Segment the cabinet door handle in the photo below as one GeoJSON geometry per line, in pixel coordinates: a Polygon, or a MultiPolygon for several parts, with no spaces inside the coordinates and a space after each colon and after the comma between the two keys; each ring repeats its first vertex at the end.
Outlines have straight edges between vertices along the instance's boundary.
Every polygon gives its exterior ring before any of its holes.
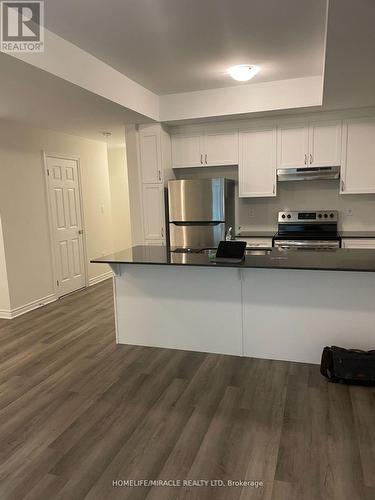
{"type": "Polygon", "coordinates": [[[201,152],[200,159],[200,163],[203,164],[203,155],[201,152]]]}
{"type": "Polygon", "coordinates": [[[205,154],[205,164],[207,164],[207,154],[205,154]]]}
{"type": "Polygon", "coordinates": [[[307,154],[305,154],[304,157],[304,164],[307,165],[307,154]]]}
{"type": "Polygon", "coordinates": [[[161,235],[164,239],[164,229],[162,226],[161,231],[161,235]]]}
{"type": "Polygon", "coordinates": [[[343,192],[345,189],[345,184],[343,179],[341,182],[341,191],[343,192]]]}
{"type": "Polygon", "coordinates": [[[275,194],[275,184],[273,184],[273,194],[275,194]]]}
{"type": "Polygon", "coordinates": [[[313,157],[311,153],[310,154],[310,166],[313,162],[313,157]]]}
{"type": "Polygon", "coordinates": [[[158,170],[158,177],[160,182],[162,180],[161,176],[161,172],[162,171],[158,170]]]}

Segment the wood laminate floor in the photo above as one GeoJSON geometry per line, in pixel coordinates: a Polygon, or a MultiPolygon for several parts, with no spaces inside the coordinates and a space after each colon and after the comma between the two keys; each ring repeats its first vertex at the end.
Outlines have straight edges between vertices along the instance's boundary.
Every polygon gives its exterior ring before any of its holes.
{"type": "Polygon", "coordinates": [[[53,500],[105,499],[158,500],[186,499],[261,500],[375,500],[375,389],[328,384],[319,374],[318,367],[311,365],[162,349],[115,345],[111,280],[10,321],[0,320],[0,499],[53,500]],[[262,487],[112,487],[112,481],[131,479],[255,480],[264,482],[262,487]]]}

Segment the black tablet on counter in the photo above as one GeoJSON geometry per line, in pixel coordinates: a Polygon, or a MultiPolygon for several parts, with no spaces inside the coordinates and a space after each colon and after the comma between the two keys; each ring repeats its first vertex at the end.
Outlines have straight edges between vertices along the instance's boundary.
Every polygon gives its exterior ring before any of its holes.
{"type": "Polygon", "coordinates": [[[234,241],[221,241],[218,246],[215,258],[214,257],[213,262],[230,263],[239,263],[243,261],[245,256],[246,246],[246,242],[233,240],[234,241]]]}

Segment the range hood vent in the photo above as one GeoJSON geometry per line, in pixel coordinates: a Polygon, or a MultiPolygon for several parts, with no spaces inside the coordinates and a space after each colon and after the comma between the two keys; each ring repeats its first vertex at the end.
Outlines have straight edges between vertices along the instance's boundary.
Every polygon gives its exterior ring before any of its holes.
{"type": "Polygon", "coordinates": [[[290,168],[277,169],[277,177],[278,181],[294,181],[309,180],[332,179],[339,179],[340,175],[340,166],[334,166],[332,167],[312,167],[290,168]]]}

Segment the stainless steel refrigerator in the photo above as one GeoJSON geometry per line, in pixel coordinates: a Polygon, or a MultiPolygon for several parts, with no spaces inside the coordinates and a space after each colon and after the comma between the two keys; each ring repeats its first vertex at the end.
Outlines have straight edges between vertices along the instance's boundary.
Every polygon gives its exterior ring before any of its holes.
{"type": "Polygon", "coordinates": [[[170,242],[171,248],[192,249],[198,249],[210,247],[217,247],[219,242],[224,239],[229,228],[234,226],[234,181],[222,178],[213,179],[175,180],[168,182],[169,228],[170,242]]]}

